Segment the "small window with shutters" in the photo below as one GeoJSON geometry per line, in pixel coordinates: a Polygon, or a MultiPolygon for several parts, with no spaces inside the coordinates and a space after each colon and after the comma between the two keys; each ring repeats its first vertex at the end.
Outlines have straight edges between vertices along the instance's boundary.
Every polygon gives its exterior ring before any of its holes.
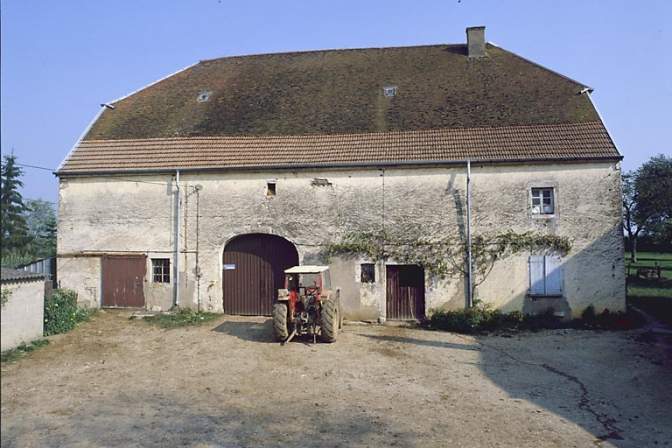
{"type": "Polygon", "coordinates": [[[529,257],[530,275],[530,295],[535,296],[562,296],[562,291],[561,259],[559,256],[541,255],[533,255],[529,257]]]}

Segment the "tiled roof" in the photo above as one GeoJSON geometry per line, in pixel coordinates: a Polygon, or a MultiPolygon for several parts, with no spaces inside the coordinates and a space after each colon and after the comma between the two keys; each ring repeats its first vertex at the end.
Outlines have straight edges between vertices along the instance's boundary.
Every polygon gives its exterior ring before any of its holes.
{"type": "Polygon", "coordinates": [[[115,109],[105,109],[85,136],[85,140],[115,140],[184,137],[310,135],[397,132],[446,128],[466,128],[538,124],[556,124],[600,120],[587,95],[580,93],[586,86],[493,45],[487,44],[487,58],[468,59],[465,44],[387,48],[332,50],[230,57],[203,61],[112,103],[115,109]],[[395,96],[384,96],[383,87],[396,86],[395,96]]]}
{"type": "Polygon", "coordinates": [[[248,137],[229,136],[106,140],[84,140],[76,149],[61,169],[59,175],[114,172],[163,171],[179,169],[231,169],[251,167],[307,166],[312,165],[336,166],[374,163],[396,163],[470,160],[492,161],[551,160],[616,158],[620,156],[606,130],[600,121],[578,123],[467,128],[360,134],[248,137]]]}
{"type": "Polygon", "coordinates": [[[0,268],[0,277],[2,281],[9,281],[32,280],[37,280],[44,279],[47,275],[40,273],[36,273],[20,270],[4,268],[0,268]]]}

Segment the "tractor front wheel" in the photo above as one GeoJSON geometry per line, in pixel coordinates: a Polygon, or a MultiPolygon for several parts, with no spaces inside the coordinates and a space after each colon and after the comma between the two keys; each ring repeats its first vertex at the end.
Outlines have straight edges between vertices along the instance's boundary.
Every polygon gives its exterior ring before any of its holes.
{"type": "Polygon", "coordinates": [[[273,324],[274,334],[275,340],[279,342],[284,341],[289,337],[288,329],[288,325],[287,316],[288,312],[287,305],[283,303],[276,303],[273,308],[273,324]]]}
{"type": "Polygon", "coordinates": [[[324,342],[330,343],[336,341],[338,333],[340,320],[339,316],[340,312],[338,305],[335,301],[329,300],[322,303],[321,316],[321,337],[324,342]]]}

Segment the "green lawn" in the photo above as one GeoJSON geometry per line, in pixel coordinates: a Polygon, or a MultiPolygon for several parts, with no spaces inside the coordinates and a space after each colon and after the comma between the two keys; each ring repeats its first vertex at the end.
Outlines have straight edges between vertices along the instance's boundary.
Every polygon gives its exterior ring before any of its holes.
{"type": "Polygon", "coordinates": [[[653,315],[660,317],[672,326],[672,253],[659,253],[643,252],[637,254],[638,261],[634,263],[630,262],[628,253],[626,256],[627,294],[628,302],[653,315]],[[646,279],[636,275],[639,268],[654,269],[653,279],[646,279]],[[655,271],[656,267],[660,267],[661,279],[657,278],[655,271]]]}

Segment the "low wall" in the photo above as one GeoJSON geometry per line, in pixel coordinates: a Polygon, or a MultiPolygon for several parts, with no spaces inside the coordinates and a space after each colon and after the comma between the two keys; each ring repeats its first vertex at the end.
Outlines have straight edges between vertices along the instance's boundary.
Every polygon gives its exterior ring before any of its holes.
{"type": "Polygon", "coordinates": [[[2,290],[11,290],[11,295],[2,308],[1,317],[1,351],[15,348],[23,342],[27,343],[43,337],[45,280],[41,279],[25,281],[2,281],[2,290]]]}

